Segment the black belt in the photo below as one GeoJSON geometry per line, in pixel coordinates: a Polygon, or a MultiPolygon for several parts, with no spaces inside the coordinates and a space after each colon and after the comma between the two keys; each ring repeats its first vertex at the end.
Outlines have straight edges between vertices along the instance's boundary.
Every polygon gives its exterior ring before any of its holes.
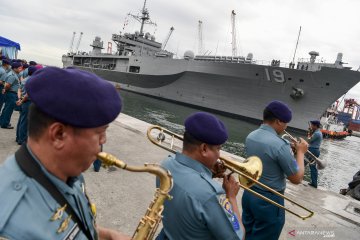
{"type": "Polygon", "coordinates": [[[8,93],[12,93],[17,94],[17,92],[15,91],[7,91],[8,93]]]}

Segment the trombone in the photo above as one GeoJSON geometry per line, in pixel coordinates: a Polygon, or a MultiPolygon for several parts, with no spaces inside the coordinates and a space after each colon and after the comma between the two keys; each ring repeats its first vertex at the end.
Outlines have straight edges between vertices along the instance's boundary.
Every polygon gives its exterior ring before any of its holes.
{"type": "MultiPolygon", "coordinates": [[[[264,184],[257,180],[261,177],[262,171],[262,164],[261,160],[257,157],[253,156],[248,158],[242,163],[229,159],[229,158],[220,156],[220,160],[224,167],[229,170],[238,174],[239,176],[239,182],[241,187],[264,200],[278,207],[283,209],[296,216],[304,220],[313,216],[314,212],[287,197],[264,184]],[[249,188],[255,184],[269,191],[276,195],[277,195],[308,212],[308,215],[301,215],[295,212],[284,206],[283,206],[251,189],[249,188]]],[[[150,141],[154,144],[164,149],[173,153],[176,153],[175,146],[175,141],[178,140],[183,141],[183,137],[166,129],[155,125],[148,128],[147,132],[147,136],[150,141]],[[171,137],[170,143],[167,142],[165,146],[166,134],[170,135],[171,137]],[[152,133],[153,130],[158,130],[159,132],[155,138],[152,133]]]]}
{"type": "MultiPolygon", "coordinates": [[[[304,157],[304,161],[308,162],[311,166],[312,165],[316,164],[318,170],[321,170],[325,168],[327,164],[327,162],[316,157],[313,153],[308,150],[307,149],[307,154],[310,156],[309,159],[308,159],[304,157]]],[[[284,130],[285,135],[282,135],[282,138],[289,137],[291,141],[298,142],[298,140],[291,135],[291,134],[284,130]]]]}

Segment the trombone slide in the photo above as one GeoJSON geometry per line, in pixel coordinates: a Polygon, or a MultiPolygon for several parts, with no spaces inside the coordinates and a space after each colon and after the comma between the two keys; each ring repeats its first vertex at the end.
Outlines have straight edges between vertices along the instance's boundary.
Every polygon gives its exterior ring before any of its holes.
{"type": "MultiPolygon", "coordinates": [[[[241,187],[264,200],[275,205],[276,206],[283,209],[296,216],[304,220],[314,215],[314,212],[294,201],[257,180],[261,177],[262,171],[262,163],[259,158],[254,156],[247,159],[242,163],[220,156],[220,161],[222,161],[225,167],[229,170],[238,174],[239,176],[239,182],[241,187]],[[293,211],[286,207],[281,205],[249,188],[255,184],[281,197],[308,212],[308,215],[301,215],[293,211]]],[[[175,138],[183,142],[183,137],[168,130],[159,126],[153,126],[149,127],[147,131],[147,136],[150,141],[157,146],[162,148],[173,153],[176,153],[173,142],[175,138]],[[165,134],[170,135],[171,143],[166,146],[164,144],[166,138],[165,134]],[[159,132],[157,137],[153,137],[152,130],[158,130],[159,132]]]]}

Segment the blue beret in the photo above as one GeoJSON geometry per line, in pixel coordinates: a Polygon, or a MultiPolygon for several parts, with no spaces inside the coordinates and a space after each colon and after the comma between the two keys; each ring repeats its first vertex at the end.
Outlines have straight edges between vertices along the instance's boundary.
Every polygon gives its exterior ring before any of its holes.
{"type": "Polygon", "coordinates": [[[13,69],[18,68],[22,66],[22,64],[18,62],[14,62],[11,64],[11,68],[13,69]]]}
{"type": "Polygon", "coordinates": [[[34,66],[38,64],[34,61],[30,61],[29,64],[29,65],[33,65],[34,66]]]}
{"type": "Polygon", "coordinates": [[[202,112],[197,112],[188,117],[185,121],[185,131],[187,132],[196,139],[202,142],[213,145],[220,145],[226,142],[228,135],[227,130],[223,122],[218,119],[213,115],[208,113],[202,112]]]}
{"type": "Polygon", "coordinates": [[[318,126],[320,126],[320,121],[318,120],[313,120],[309,122],[312,124],[318,126]]]}
{"type": "Polygon", "coordinates": [[[287,123],[291,121],[292,117],[292,113],[289,107],[284,103],[280,101],[275,101],[277,100],[270,102],[266,107],[266,109],[273,113],[276,118],[285,123],[287,123]]]}
{"type": "Polygon", "coordinates": [[[3,59],[2,62],[3,65],[6,64],[10,65],[10,61],[7,59],[3,59]]]}
{"type": "Polygon", "coordinates": [[[110,123],[117,117],[121,110],[122,105],[120,96],[112,84],[92,73],[76,69],[62,69],[55,67],[47,67],[42,69],[37,70],[26,83],[25,87],[28,94],[34,104],[42,111],[51,117],[58,121],[75,127],[84,128],[92,128],[102,126],[110,123]]]}
{"type": "Polygon", "coordinates": [[[1,60],[6,59],[7,59],[6,56],[1,56],[1,60]]]}
{"type": "Polygon", "coordinates": [[[23,63],[23,67],[24,69],[29,67],[29,65],[25,63],[24,65],[23,63]]]}
{"type": "Polygon", "coordinates": [[[29,66],[28,71],[28,75],[30,76],[38,69],[34,66],[29,66]]]}

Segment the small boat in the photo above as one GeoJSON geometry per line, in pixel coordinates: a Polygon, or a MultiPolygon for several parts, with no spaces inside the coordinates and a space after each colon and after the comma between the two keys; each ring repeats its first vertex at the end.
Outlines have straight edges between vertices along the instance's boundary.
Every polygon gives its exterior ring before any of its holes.
{"type": "Polygon", "coordinates": [[[339,121],[337,117],[337,113],[336,109],[332,108],[329,108],[324,114],[321,118],[320,120],[321,126],[322,126],[320,130],[322,133],[324,138],[327,138],[342,139],[352,134],[348,131],[346,126],[343,122],[339,121]]]}

